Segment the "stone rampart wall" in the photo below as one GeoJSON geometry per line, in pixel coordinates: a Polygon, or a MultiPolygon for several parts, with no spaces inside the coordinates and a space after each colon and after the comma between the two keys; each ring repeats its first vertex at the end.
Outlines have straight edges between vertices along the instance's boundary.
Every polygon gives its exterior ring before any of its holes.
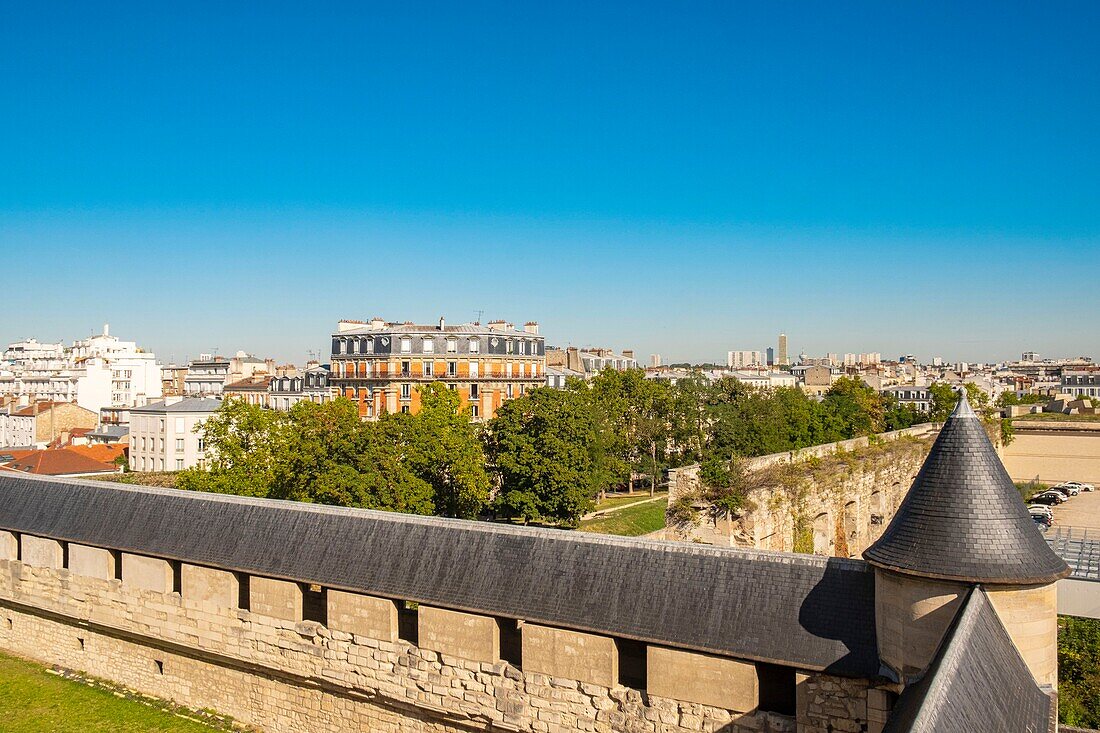
{"type": "Polygon", "coordinates": [[[0,531],[0,649],[43,662],[77,670],[195,708],[209,708],[269,731],[293,733],[312,731],[640,731],[805,732],[878,730],[877,713],[868,708],[868,681],[732,659],[440,608],[411,608],[402,601],[327,589],[286,580],[245,576],[219,569],[0,531]]]}
{"type": "MultiPolygon", "coordinates": [[[[810,552],[827,556],[858,557],[883,532],[919,470],[938,431],[938,425],[924,424],[909,429],[744,460],[749,471],[767,471],[790,463],[780,483],[749,491],[745,509],[740,515],[727,518],[709,516],[704,503],[697,503],[700,518],[694,526],[667,529],[664,537],[723,546],[739,546],[781,551],[810,552]]],[[[670,506],[682,498],[699,494],[699,465],[693,465],[670,471],[670,506]]]]}

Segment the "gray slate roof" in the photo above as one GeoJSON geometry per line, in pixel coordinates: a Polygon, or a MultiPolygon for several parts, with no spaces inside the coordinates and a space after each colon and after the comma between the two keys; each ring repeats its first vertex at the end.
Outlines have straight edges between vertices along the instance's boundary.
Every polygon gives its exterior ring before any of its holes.
{"type": "Polygon", "coordinates": [[[879,668],[875,631],[873,571],[862,561],[612,537],[569,531],[523,528],[495,524],[113,484],[0,476],[0,528],[270,577],[317,583],[329,587],[566,627],[702,651],[858,677],[875,677],[879,668]]]}
{"type": "Polygon", "coordinates": [[[924,677],[905,689],[895,705],[883,733],[1046,733],[1050,727],[1051,698],[1039,688],[1000,620],[981,586],[975,586],[970,593],[924,677]]]}
{"type": "Polygon", "coordinates": [[[188,398],[166,405],[163,401],[149,404],[141,407],[131,408],[130,413],[188,413],[211,412],[218,410],[222,405],[222,400],[213,398],[188,398]]]}
{"type": "Polygon", "coordinates": [[[980,420],[963,396],[944,426],[909,491],[883,535],[863,555],[872,564],[906,574],[968,582],[1003,583],[1049,583],[1070,573],[1067,565],[1049,547],[1031,517],[991,443],[980,420]]]}

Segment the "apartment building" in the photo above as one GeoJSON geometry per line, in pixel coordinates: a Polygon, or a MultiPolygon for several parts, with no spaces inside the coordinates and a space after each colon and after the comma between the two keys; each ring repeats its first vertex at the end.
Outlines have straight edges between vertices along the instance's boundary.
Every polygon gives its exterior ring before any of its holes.
{"type": "Polygon", "coordinates": [[[331,401],[334,389],[329,385],[330,369],[329,365],[322,365],[314,363],[306,365],[303,375],[278,376],[271,379],[267,399],[267,406],[273,410],[288,411],[299,402],[306,401],[321,404],[331,401]]]}
{"type": "Polygon", "coordinates": [[[764,357],[761,351],[744,350],[736,351],[729,351],[727,355],[727,367],[733,369],[742,369],[750,367],[764,366],[764,357]]]}
{"type": "Polygon", "coordinates": [[[131,410],[129,439],[130,443],[129,461],[131,470],[147,472],[176,471],[205,465],[206,447],[201,436],[195,431],[220,408],[222,400],[213,398],[170,398],[164,401],[131,410]]]}
{"type": "Polygon", "coordinates": [[[331,373],[328,380],[337,393],[358,403],[361,417],[375,419],[384,413],[406,412],[416,414],[421,402],[417,387],[434,382],[442,382],[458,392],[462,404],[476,419],[490,419],[503,402],[545,384],[545,344],[538,332],[538,323],[528,322],[521,331],[503,320],[449,326],[442,317],[436,326],[387,322],[377,317],[369,321],[341,321],[332,337],[331,373]]]}

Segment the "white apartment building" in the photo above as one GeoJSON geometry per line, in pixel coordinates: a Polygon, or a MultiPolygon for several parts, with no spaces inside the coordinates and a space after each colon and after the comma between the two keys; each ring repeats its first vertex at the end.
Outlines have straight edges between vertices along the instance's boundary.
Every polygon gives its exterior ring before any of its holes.
{"type": "Polygon", "coordinates": [[[188,468],[205,466],[206,450],[202,436],[195,431],[223,405],[221,399],[203,398],[170,398],[166,401],[132,409],[130,415],[129,456],[130,470],[146,472],[180,471],[188,468]]]}
{"type": "Polygon", "coordinates": [[[109,325],[105,324],[102,333],[74,342],[71,348],[65,349],[59,344],[42,344],[33,339],[10,344],[4,353],[7,365],[0,374],[0,397],[6,396],[22,405],[40,401],[73,402],[95,413],[106,407],[127,407],[141,405],[162,396],[161,373],[154,354],[144,351],[132,341],[123,341],[109,334],[109,325]]]}
{"type": "Polygon", "coordinates": [[[230,372],[230,361],[223,357],[216,357],[209,354],[201,354],[199,359],[190,362],[184,381],[184,394],[189,397],[201,397],[221,395],[230,372]]]}
{"type": "Polygon", "coordinates": [[[757,366],[765,366],[763,355],[761,351],[729,351],[727,357],[727,367],[733,369],[740,369],[757,366]]]}

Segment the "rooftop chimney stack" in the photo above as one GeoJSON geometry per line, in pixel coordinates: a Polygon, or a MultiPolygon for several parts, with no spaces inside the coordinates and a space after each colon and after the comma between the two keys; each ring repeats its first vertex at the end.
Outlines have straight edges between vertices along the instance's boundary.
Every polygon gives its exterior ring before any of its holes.
{"type": "Polygon", "coordinates": [[[536,322],[530,321],[525,324],[524,328],[524,332],[528,334],[535,335],[539,335],[539,324],[536,322]]]}
{"type": "Polygon", "coordinates": [[[444,332],[445,328],[445,320],[443,316],[442,315],[439,319],[439,330],[444,332]]]}

